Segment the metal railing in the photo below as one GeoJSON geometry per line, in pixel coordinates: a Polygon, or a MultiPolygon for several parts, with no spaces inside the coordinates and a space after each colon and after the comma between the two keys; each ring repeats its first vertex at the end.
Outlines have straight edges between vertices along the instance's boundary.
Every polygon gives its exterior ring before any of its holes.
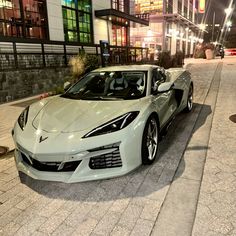
{"type": "MultiPolygon", "coordinates": [[[[5,39],[0,38],[0,71],[11,70],[31,69],[44,68],[48,68],[65,67],[69,65],[70,58],[80,53],[82,50],[88,54],[96,55],[100,57],[100,45],[95,44],[93,45],[81,45],[73,43],[60,42],[56,41],[44,41],[21,39],[18,38],[14,39],[5,39]]],[[[110,46],[110,54],[109,63],[110,65],[119,64],[128,64],[142,62],[148,60],[148,48],[130,47],[114,46],[110,46]]]]}

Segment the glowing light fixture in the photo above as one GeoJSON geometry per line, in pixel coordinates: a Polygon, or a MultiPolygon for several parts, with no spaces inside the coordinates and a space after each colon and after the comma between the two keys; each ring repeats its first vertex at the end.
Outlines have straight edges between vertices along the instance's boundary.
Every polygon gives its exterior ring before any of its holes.
{"type": "Polygon", "coordinates": [[[230,7],[226,9],[225,10],[226,16],[228,17],[231,13],[233,9],[230,7]]]}
{"type": "Polygon", "coordinates": [[[226,24],[227,27],[231,27],[232,26],[232,22],[230,21],[229,20],[226,24]]]}
{"type": "Polygon", "coordinates": [[[205,24],[199,24],[199,28],[202,30],[205,30],[206,26],[205,24]]]}

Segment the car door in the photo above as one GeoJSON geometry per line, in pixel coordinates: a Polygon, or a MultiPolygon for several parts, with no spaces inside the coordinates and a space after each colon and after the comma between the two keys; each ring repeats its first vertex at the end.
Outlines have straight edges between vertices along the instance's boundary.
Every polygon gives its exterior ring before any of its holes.
{"type": "Polygon", "coordinates": [[[177,104],[175,96],[175,90],[173,89],[168,90],[170,91],[162,92],[163,93],[158,92],[158,86],[162,83],[166,81],[165,73],[157,69],[153,69],[152,74],[151,92],[152,96],[152,102],[154,107],[158,114],[161,128],[171,120],[177,108],[177,104]]]}

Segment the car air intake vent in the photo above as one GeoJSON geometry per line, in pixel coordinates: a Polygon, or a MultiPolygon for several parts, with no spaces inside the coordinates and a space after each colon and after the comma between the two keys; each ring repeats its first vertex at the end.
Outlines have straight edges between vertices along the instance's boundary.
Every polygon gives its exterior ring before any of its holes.
{"type": "Polygon", "coordinates": [[[75,171],[76,167],[77,168],[81,161],[65,162],[66,163],[56,162],[41,162],[31,157],[27,157],[24,153],[21,153],[22,158],[24,162],[36,169],[40,171],[57,172],[64,172],[75,171]]]}
{"type": "MultiPolygon", "coordinates": [[[[109,146],[109,148],[116,148],[116,150],[110,153],[109,153],[95,157],[90,158],[89,167],[92,169],[102,169],[109,168],[122,167],[122,161],[120,156],[119,147],[120,146],[111,145],[113,146],[109,146]]],[[[107,146],[103,146],[105,147],[99,148],[99,150],[108,149],[108,147],[107,146]]],[[[95,151],[94,148],[93,151],[95,151]]]]}

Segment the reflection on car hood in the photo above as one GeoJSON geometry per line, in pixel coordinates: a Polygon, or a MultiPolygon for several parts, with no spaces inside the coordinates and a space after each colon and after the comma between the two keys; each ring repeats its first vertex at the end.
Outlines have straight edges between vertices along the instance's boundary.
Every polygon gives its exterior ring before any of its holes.
{"type": "Polygon", "coordinates": [[[81,131],[89,129],[94,128],[118,116],[130,111],[134,110],[130,108],[136,107],[136,111],[137,109],[139,100],[130,100],[108,101],[74,100],[57,97],[48,102],[40,111],[33,120],[33,126],[37,129],[41,129],[47,132],[72,132],[81,131]]]}

